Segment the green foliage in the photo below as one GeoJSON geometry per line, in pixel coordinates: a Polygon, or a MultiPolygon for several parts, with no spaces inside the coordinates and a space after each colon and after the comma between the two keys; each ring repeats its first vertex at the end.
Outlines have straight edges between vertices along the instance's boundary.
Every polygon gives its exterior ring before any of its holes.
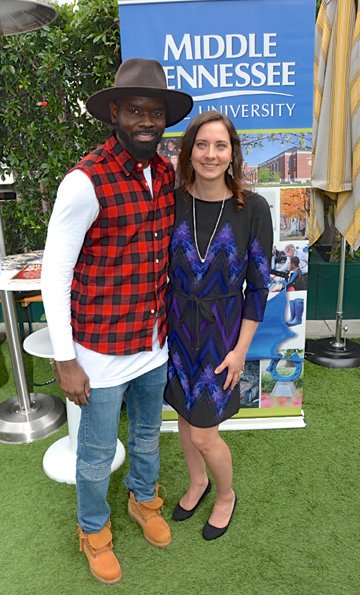
{"type": "Polygon", "coordinates": [[[311,145],[311,137],[309,133],[299,132],[283,133],[279,133],[267,132],[269,133],[247,134],[241,134],[241,144],[244,155],[248,155],[252,150],[262,148],[267,144],[273,142],[279,143],[284,146],[290,144],[304,148],[311,145]]]}
{"type": "Polygon", "coordinates": [[[271,393],[275,385],[276,381],[272,376],[270,373],[266,372],[262,377],[261,381],[262,383],[262,390],[266,393],[271,393]]]}
{"type": "MultiPolygon", "coordinates": [[[[350,244],[346,244],[345,253],[345,258],[346,262],[359,262],[360,260],[360,248],[359,248],[355,250],[348,245],[350,244]]],[[[332,262],[340,262],[341,256],[341,248],[340,246],[330,252],[329,255],[329,261],[332,262]]]]}
{"type": "Polygon", "coordinates": [[[258,170],[258,182],[261,183],[279,183],[279,182],[281,178],[280,174],[275,172],[273,174],[270,169],[266,167],[263,167],[258,170]]]}
{"type": "Polygon", "coordinates": [[[99,144],[109,134],[106,126],[90,117],[84,110],[84,102],[93,92],[113,84],[115,72],[120,62],[119,29],[117,0],[79,0],[75,11],[73,5],[57,6],[59,15],[51,25],[32,33],[0,38],[0,107],[0,175],[11,172],[15,179],[15,188],[18,199],[2,207],[7,249],[8,253],[42,248],[44,244],[48,219],[55,199],[57,186],[68,169],[90,150],[99,144]],[[37,105],[46,100],[47,106],[37,105]]]}

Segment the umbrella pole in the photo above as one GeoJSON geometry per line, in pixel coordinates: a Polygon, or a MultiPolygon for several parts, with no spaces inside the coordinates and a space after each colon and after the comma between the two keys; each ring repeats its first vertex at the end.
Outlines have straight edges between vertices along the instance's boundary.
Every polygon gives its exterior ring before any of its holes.
{"type": "Polygon", "coordinates": [[[332,345],[336,348],[341,348],[345,347],[345,339],[342,339],[342,332],[343,310],[344,278],[345,280],[345,266],[346,244],[346,240],[344,236],[341,236],[341,249],[340,254],[339,273],[338,292],[338,296],[336,317],[335,340],[332,345]]]}
{"type": "Polygon", "coordinates": [[[316,364],[331,368],[351,368],[360,367],[360,345],[342,338],[342,330],[348,330],[342,326],[343,318],[343,296],[344,290],[345,268],[346,240],[344,236],[341,236],[341,245],[338,289],[338,295],[336,319],[335,337],[331,337],[317,340],[307,340],[306,345],[305,358],[316,364]]]}

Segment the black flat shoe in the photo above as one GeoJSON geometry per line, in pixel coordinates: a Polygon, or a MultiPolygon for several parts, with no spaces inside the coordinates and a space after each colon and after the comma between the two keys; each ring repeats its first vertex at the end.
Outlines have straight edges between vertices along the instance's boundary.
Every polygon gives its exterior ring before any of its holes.
{"type": "Polygon", "coordinates": [[[229,526],[233,516],[236,507],[237,501],[237,496],[235,492],[235,498],[233,508],[228,522],[226,526],[222,528],[219,528],[212,525],[208,522],[205,525],[203,531],[203,536],[205,540],[213,540],[218,538],[222,536],[227,530],[229,526]]]}
{"type": "Polygon", "coordinates": [[[185,509],[178,503],[175,508],[172,515],[172,519],[176,521],[181,521],[189,519],[194,513],[200,504],[206,496],[211,490],[211,483],[209,479],[207,487],[201,496],[198,501],[192,509],[188,510],[185,509]]]}

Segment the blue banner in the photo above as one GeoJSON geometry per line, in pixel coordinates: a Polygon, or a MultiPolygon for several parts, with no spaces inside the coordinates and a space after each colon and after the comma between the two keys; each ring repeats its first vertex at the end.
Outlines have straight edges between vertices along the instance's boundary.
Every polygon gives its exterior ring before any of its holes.
{"type": "MultiPolygon", "coordinates": [[[[289,427],[304,427],[302,405],[303,363],[304,359],[308,263],[307,217],[310,192],[311,164],[311,143],[315,17],[315,0],[156,0],[120,0],[119,5],[122,58],[143,57],[158,60],[164,68],[169,88],[186,92],[194,98],[194,108],[189,116],[164,134],[159,151],[177,167],[180,145],[180,137],[192,117],[209,110],[216,110],[229,116],[240,134],[244,161],[244,173],[253,186],[269,202],[273,222],[274,238],[269,299],[263,321],[259,325],[247,355],[244,373],[240,382],[241,411],[225,423],[227,428],[248,428],[245,418],[272,419],[272,427],[283,427],[283,421],[289,415],[289,427]]],[[[171,423],[177,416],[171,407],[164,405],[163,420],[171,423]]],[[[268,423],[260,422],[252,427],[268,427],[268,423]]]]}
{"type": "Polygon", "coordinates": [[[169,88],[180,90],[189,93],[194,99],[194,108],[188,118],[171,129],[174,134],[183,131],[191,118],[201,112],[215,109],[228,115],[235,124],[239,132],[292,131],[309,131],[312,124],[312,106],[315,0],[227,0],[163,1],[153,2],[120,0],[119,5],[121,45],[123,60],[133,57],[142,57],[156,59],[161,62],[166,73],[169,88]]]}

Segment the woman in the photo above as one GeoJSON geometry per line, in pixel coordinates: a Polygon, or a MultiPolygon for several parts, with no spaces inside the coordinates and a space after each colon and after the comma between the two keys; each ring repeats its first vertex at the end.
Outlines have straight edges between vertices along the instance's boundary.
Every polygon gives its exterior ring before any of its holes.
{"type": "Polygon", "coordinates": [[[211,111],[197,116],[189,125],[182,139],[178,168],[180,186],[176,193],[176,215],[171,245],[168,302],[169,330],[169,371],[165,399],[179,413],[179,434],[189,473],[190,485],[174,510],[173,519],[180,521],[191,517],[202,500],[211,491],[211,483],[207,476],[207,467],[216,483],[216,502],[202,533],[205,539],[210,540],[222,536],[227,529],[238,499],[232,488],[232,463],[230,450],[218,433],[218,425],[236,413],[240,406],[240,394],[239,381],[244,368],[246,354],[258,323],[262,319],[267,298],[272,244],[272,226],[269,206],[263,197],[247,190],[243,173],[243,162],[239,138],[231,121],[224,115],[211,111]]]}

